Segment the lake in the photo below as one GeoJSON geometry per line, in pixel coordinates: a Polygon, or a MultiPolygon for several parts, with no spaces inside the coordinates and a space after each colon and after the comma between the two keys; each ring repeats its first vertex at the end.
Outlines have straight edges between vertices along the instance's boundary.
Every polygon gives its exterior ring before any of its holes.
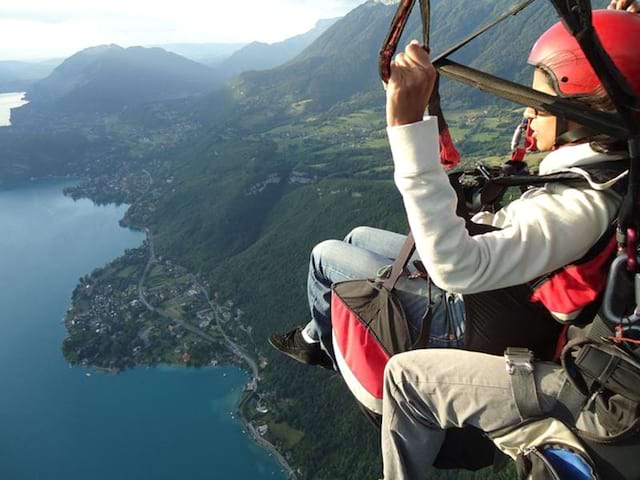
{"type": "Polygon", "coordinates": [[[212,368],[200,370],[168,367],[134,369],[119,375],[105,374],[68,366],[60,351],[65,332],[62,319],[70,303],[70,296],[79,278],[120,255],[125,249],[139,246],[145,236],[117,226],[127,207],[97,206],[88,200],[74,201],[62,195],[62,189],[69,181],[51,180],[44,182],[34,182],[0,193],[0,349],[0,479],[15,480],[55,479],[66,480],[285,479],[276,461],[243,434],[241,423],[231,417],[248,376],[238,368],[212,368]]]}
{"type": "Polygon", "coordinates": [[[23,99],[25,92],[17,92],[13,93],[0,93],[0,127],[10,126],[11,124],[10,119],[11,109],[19,107],[24,105],[29,102],[23,99]]]}

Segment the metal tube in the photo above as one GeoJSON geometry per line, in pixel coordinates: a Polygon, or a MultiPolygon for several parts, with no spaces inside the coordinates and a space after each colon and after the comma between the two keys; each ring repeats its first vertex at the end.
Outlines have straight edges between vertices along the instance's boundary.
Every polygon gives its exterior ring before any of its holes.
{"type": "Polygon", "coordinates": [[[595,111],[576,101],[546,94],[532,89],[511,81],[503,79],[444,58],[434,62],[434,66],[442,74],[454,80],[471,86],[475,88],[524,106],[529,106],[556,116],[563,116],[580,124],[619,139],[628,139],[628,131],[617,114],[595,111]]]}

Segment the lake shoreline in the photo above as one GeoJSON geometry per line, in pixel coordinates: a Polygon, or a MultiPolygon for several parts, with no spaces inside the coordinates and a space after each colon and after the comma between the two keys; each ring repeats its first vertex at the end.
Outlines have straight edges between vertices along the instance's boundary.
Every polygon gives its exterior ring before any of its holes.
{"type": "Polygon", "coordinates": [[[5,93],[0,93],[0,128],[5,127],[11,127],[11,113],[13,109],[19,108],[29,103],[29,101],[25,99],[26,95],[26,92],[9,92],[5,93]]]}
{"type": "MultiPolygon", "coordinates": [[[[245,427],[249,441],[256,444],[276,459],[289,480],[297,480],[296,472],[276,447],[258,433],[252,423],[244,414],[240,406],[256,393],[260,378],[258,372],[257,361],[242,350],[239,346],[229,339],[221,326],[223,313],[221,314],[223,307],[214,303],[210,298],[204,286],[198,284],[207,301],[216,313],[218,328],[224,338],[229,353],[233,356],[228,359],[218,357],[217,361],[224,362],[221,366],[226,365],[239,369],[249,376],[249,380],[246,385],[244,393],[240,395],[235,404],[235,410],[241,423],[245,427]]],[[[120,227],[134,231],[145,233],[147,239],[148,259],[143,277],[140,282],[139,288],[141,288],[145,280],[146,273],[152,264],[156,261],[154,247],[153,236],[147,227],[136,225],[126,220],[130,206],[127,206],[127,211],[119,222],[120,227]]],[[[179,369],[190,368],[189,366],[179,362],[163,362],[158,364],[148,365],[136,365],[128,369],[108,368],[90,365],[83,365],[84,368],[101,369],[112,374],[118,374],[125,371],[138,369],[143,367],[150,368],[164,365],[173,368],[179,369]]],[[[148,309],[155,310],[144,298],[141,293],[140,298],[148,309]]],[[[203,369],[212,368],[209,366],[200,365],[192,368],[203,369]]],[[[65,327],[69,333],[69,325],[65,321],[65,327]]],[[[195,278],[194,274],[188,273],[195,278]]]]}
{"type": "Polygon", "coordinates": [[[280,465],[262,450],[256,449],[242,431],[243,425],[228,416],[242,396],[242,386],[247,380],[247,374],[236,367],[219,369],[188,369],[178,365],[160,365],[155,369],[133,368],[119,375],[94,369],[69,368],[59,349],[66,330],[59,320],[69,306],[69,293],[86,273],[120,255],[124,250],[140,245],[144,237],[138,233],[114,225],[124,215],[126,207],[97,206],[88,200],[75,201],[60,194],[68,179],[56,180],[49,178],[42,182],[24,182],[21,189],[1,191],[0,217],[11,234],[0,239],[1,282],[8,282],[0,292],[0,301],[6,310],[5,322],[0,319],[0,351],[13,360],[0,368],[6,386],[13,394],[0,397],[0,408],[11,413],[5,420],[0,438],[0,477],[33,480],[46,477],[53,478],[108,480],[127,474],[140,478],[180,478],[207,479],[212,471],[220,472],[223,478],[282,479],[280,465]],[[33,292],[39,292],[38,301],[33,302],[33,292]]]}
{"type": "Polygon", "coordinates": [[[61,181],[73,183],[79,183],[85,180],[84,178],[76,175],[50,175],[48,176],[22,178],[17,178],[6,181],[0,181],[0,192],[15,190],[27,187],[36,186],[40,183],[45,183],[53,181],[61,181]]]}

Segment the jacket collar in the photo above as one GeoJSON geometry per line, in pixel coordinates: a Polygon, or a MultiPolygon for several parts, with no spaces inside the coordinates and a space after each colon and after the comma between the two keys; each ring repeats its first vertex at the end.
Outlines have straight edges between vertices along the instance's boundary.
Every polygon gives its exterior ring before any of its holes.
{"type": "Polygon", "coordinates": [[[574,167],[586,166],[602,162],[622,160],[627,157],[623,154],[616,154],[602,153],[594,151],[589,143],[585,143],[577,145],[570,145],[562,147],[548,154],[541,162],[539,168],[540,175],[545,175],[561,171],[565,171],[574,167]]]}

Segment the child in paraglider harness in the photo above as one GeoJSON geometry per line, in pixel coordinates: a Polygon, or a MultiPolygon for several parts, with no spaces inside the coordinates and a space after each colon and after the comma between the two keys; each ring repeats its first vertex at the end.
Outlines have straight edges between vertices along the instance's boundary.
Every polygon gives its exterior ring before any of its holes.
{"type": "MultiPolygon", "coordinates": [[[[614,142],[592,133],[570,137],[571,143],[559,146],[559,138],[580,130],[580,126],[530,108],[526,111],[539,150],[554,150],[540,163],[541,176],[570,172],[585,177],[584,185],[551,182],[540,188],[528,190],[520,199],[495,212],[480,212],[467,221],[456,215],[459,198],[439,163],[437,121],[432,117],[422,118],[436,77],[428,54],[415,42],[394,60],[387,96],[388,133],[395,165],[395,181],[402,195],[421,263],[438,288],[437,304],[432,317],[430,346],[457,346],[464,330],[464,315],[468,323],[464,341],[467,350],[424,349],[397,355],[390,360],[386,368],[382,412],[382,439],[385,479],[423,478],[436,460],[449,428],[470,427],[496,434],[496,442],[503,451],[522,459],[522,471],[538,479],[531,471],[549,466],[549,457],[536,462],[538,448],[549,437],[567,451],[585,451],[580,469],[608,471],[602,478],[640,478],[640,473],[632,466],[601,467],[608,453],[586,446],[561,424],[530,422],[539,434],[524,456],[522,435],[509,436],[513,431],[522,432],[522,422],[555,414],[593,439],[625,435],[638,414],[633,398],[627,398],[629,377],[621,381],[626,388],[600,388],[608,396],[595,399],[587,408],[579,398],[591,390],[578,388],[553,360],[560,323],[592,319],[604,286],[604,277],[616,250],[611,234],[622,200],[618,186],[626,174],[628,154],[614,142]],[[566,289],[578,278],[591,293],[567,300],[566,289]],[[566,393],[579,407],[556,413],[559,398],[566,393]],[[490,227],[474,233],[474,224],[490,227]],[[512,308],[505,308],[505,298],[513,299],[512,308]],[[624,419],[605,415],[617,410],[624,419]],[[537,358],[548,362],[534,362],[532,347],[537,358]]],[[[331,286],[336,282],[375,275],[378,268],[390,263],[400,249],[403,237],[367,229],[357,229],[343,242],[323,243],[312,252],[309,277],[309,297],[312,320],[307,326],[270,339],[277,349],[304,363],[333,366],[335,356],[330,313],[331,286]],[[366,239],[391,247],[376,251],[366,239]]],[[[596,72],[592,71],[572,36],[559,23],[542,36],[529,57],[536,67],[533,88],[552,95],[575,98],[600,109],[610,108],[596,72]]],[[[640,41],[640,18],[623,12],[594,12],[594,26],[606,50],[636,92],[640,95],[640,74],[637,55],[628,51],[640,41]]],[[[416,336],[427,306],[420,288],[406,288],[397,295],[416,336]]],[[[581,332],[573,329],[569,335],[582,340],[581,332]]],[[[573,366],[574,356],[570,353],[565,360],[573,366]]],[[[628,8],[638,9],[634,1],[628,8]]]]}

